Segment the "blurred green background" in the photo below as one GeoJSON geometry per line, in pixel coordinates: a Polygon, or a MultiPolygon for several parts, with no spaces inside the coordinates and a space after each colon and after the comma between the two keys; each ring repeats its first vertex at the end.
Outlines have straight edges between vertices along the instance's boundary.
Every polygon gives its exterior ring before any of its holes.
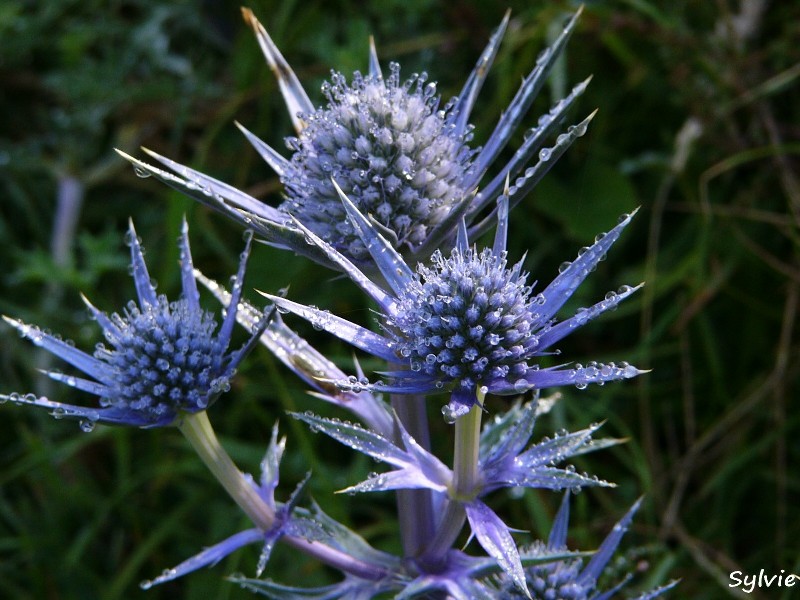
{"type": "MultiPolygon", "coordinates": [[[[670,598],[735,598],[728,572],[800,572],[800,411],[796,410],[800,361],[797,315],[800,295],[800,43],[800,6],[791,1],[589,1],[577,30],[528,124],[577,82],[595,75],[570,122],[600,108],[591,127],[512,216],[510,250],[542,284],[552,279],[558,265],[635,206],[643,207],[632,225],[580,291],[572,306],[586,305],[624,283],[648,282],[639,295],[561,345],[569,360],[628,360],[653,372],[632,382],[584,390],[566,389],[557,410],[539,423],[536,438],[605,419],[607,436],[630,438],[626,445],[584,457],[578,466],[620,484],[616,489],[583,492],[575,501],[570,540],[573,547],[594,548],[637,496],[647,499],[614,567],[641,571],[632,590],[676,578],[684,580],[670,598]]],[[[274,204],[280,201],[280,184],[232,124],[235,118],[279,150],[292,127],[273,78],[235,2],[65,0],[59,3],[11,2],[0,7],[0,312],[49,328],[89,351],[100,339],[79,298],[82,291],[102,310],[118,311],[133,294],[122,237],[129,216],[134,218],[160,291],[178,294],[176,238],[182,214],[189,218],[195,265],[221,281],[234,271],[242,241],[238,227],[149,179],[140,179],[112,150],[115,146],[140,157],[140,144],[204,171],[274,204]]],[[[144,593],[137,584],[246,526],[245,520],[195,458],[178,432],[98,429],[89,434],[40,412],[4,405],[0,416],[0,598],[243,598],[251,596],[223,578],[235,571],[253,575],[258,549],[239,551],[215,567],[144,593]]],[[[366,70],[368,36],[373,33],[383,64],[397,59],[406,75],[426,69],[445,99],[456,94],[505,9],[512,9],[509,31],[475,111],[476,144],[485,139],[525,73],[577,3],[409,0],[305,2],[256,0],[249,4],[295,69],[315,103],[329,70],[366,70]]],[[[255,473],[276,418],[289,438],[282,489],[286,496],[310,468],[312,494],[331,515],[358,528],[376,547],[396,549],[393,499],[387,494],[352,498],[330,495],[376,467],[333,443],[307,432],[283,413],[288,408],[337,414],[306,395],[301,383],[260,348],[210,414],[224,443],[244,470],[255,473]]],[[[354,286],[297,257],[259,246],[251,259],[247,287],[273,291],[291,284],[291,298],[369,323],[369,308],[354,286]]],[[[0,330],[0,392],[33,391],[61,401],[91,403],[93,398],[50,384],[35,372],[48,361],[4,324],[0,330]]],[[[514,526],[545,536],[559,499],[555,494],[528,492],[520,499],[497,493],[491,500],[514,526]]],[[[333,573],[280,548],[267,573],[278,580],[304,584],[332,581],[333,573]]],[[[289,321],[348,370],[351,350],[298,321],[289,321]]],[[[792,588],[755,590],[748,598],[791,598],[792,588]]]]}

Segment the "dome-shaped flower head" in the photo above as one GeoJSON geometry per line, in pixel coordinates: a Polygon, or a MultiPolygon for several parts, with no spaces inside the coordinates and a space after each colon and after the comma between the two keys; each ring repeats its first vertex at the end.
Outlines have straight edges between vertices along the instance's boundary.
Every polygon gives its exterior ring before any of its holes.
{"type": "Polygon", "coordinates": [[[361,212],[372,214],[396,247],[412,251],[424,243],[430,233],[460,200],[468,196],[472,153],[466,145],[469,135],[456,129],[452,123],[453,107],[440,110],[435,84],[426,84],[425,73],[401,82],[399,66],[393,62],[388,80],[375,72],[365,78],[356,72],[350,85],[339,72],[322,88],[328,99],[328,107],[303,116],[306,124],[297,138],[290,139],[289,144],[295,151],[282,176],[288,198],[281,207],[341,252],[360,262],[369,256],[360,239],[351,226],[332,182],[334,178],[361,212]]]}
{"type": "Polygon", "coordinates": [[[172,302],[156,292],[143,258],[143,252],[131,222],[126,240],[131,249],[132,272],[139,303],[131,301],[121,313],[106,315],[85,300],[93,317],[101,327],[108,345],[99,344],[91,356],[59,338],[20,321],[4,317],[21,335],[85,373],[89,379],[52,371],[46,372],[51,378],[99,397],[100,408],[89,408],[56,402],[31,395],[11,394],[0,398],[51,410],[54,417],[79,419],[84,430],[91,430],[95,423],[149,427],[165,426],[174,423],[181,415],[202,412],[227,389],[238,365],[256,343],[269,319],[265,315],[248,341],[238,351],[228,351],[242,290],[242,284],[252,236],[248,233],[246,245],[232,289],[232,296],[220,330],[213,315],[201,308],[193,270],[188,238],[188,227],[184,221],[180,242],[180,267],[183,293],[179,300],[172,302]]]}
{"type": "Polygon", "coordinates": [[[555,146],[544,147],[545,141],[555,136],[567,111],[589,83],[585,80],[527,131],[524,142],[507,165],[490,168],[520,124],[576,25],[577,12],[569,21],[556,42],[541,54],[482,148],[471,147],[472,129],[468,122],[478,94],[486,78],[508,24],[508,15],[493,36],[459,94],[444,104],[426,73],[414,74],[404,80],[396,63],[392,63],[385,78],[372,44],[367,75],[356,72],[349,79],[336,71],[321,89],[328,103],[320,108],[314,105],[268,33],[247,8],[243,14],[254,30],[263,51],[276,76],[298,135],[285,140],[292,155],[287,159],[244,128],[240,128],[285,185],[285,201],[276,209],[234,188],[152,152],[147,152],[175,173],[169,173],[123,154],[143,176],[152,175],[238,220],[269,241],[333,267],[326,256],[304,242],[302,233],[288,217],[287,213],[362,269],[371,270],[371,257],[346,216],[333,185],[333,178],[362,213],[372,215],[376,226],[396,250],[412,261],[428,258],[437,247],[452,247],[459,222],[464,218],[472,237],[485,230],[494,218],[483,210],[493,205],[508,177],[514,182],[510,196],[512,206],[521,200],[576,138],[584,133],[591,116],[557,136],[555,146]],[[490,169],[494,171],[492,179],[484,176],[490,169]]]}
{"type": "Polygon", "coordinates": [[[539,293],[529,283],[520,263],[508,266],[505,246],[508,223],[508,205],[505,195],[498,201],[498,225],[493,247],[481,250],[469,245],[466,227],[462,221],[455,247],[447,254],[436,251],[429,263],[421,263],[414,272],[377,229],[342,192],[341,198],[352,224],[388,284],[388,290],[376,284],[332,246],[301,225],[309,243],[315,244],[380,305],[382,335],[325,312],[273,296],[268,296],[281,309],[291,311],[360,348],[393,364],[396,369],[384,373],[386,381],[372,385],[376,391],[416,394],[449,388],[452,397],[443,412],[449,421],[463,415],[486,393],[506,395],[555,386],[572,385],[583,388],[590,384],[633,377],[642,372],[627,363],[569,365],[541,368],[535,360],[544,355],[553,354],[552,345],[580,326],[617,305],[640,287],[625,286],[591,307],[579,309],[572,317],[556,323],[555,315],[616,240],[634,215],[625,215],[611,231],[596,238],[594,245],[582,249],[575,262],[563,264],[557,277],[539,293]]]}

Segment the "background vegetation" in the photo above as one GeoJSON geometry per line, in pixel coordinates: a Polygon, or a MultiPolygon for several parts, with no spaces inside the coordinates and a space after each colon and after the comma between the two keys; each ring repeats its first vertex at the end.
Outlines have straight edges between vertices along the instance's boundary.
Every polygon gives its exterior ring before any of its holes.
{"type": "MultiPolygon", "coordinates": [[[[593,548],[640,493],[647,501],[624,545],[623,568],[639,569],[641,586],[679,576],[684,581],[671,598],[727,598],[730,571],[800,572],[798,354],[800,278],[800,113],[800,8],[790,1],[589,1],[577,31],[529,123],[572,84],[595,75],[572,121],[600,108],[591,128],[513,215],[511,250],[542,283],[621,213],[641,205],[640,215],[574,301],[583,305],[624,283],[648,282],[642,294],[561,346],[570,359],[627,360],[654,371],[632,383],[565,392],[557,411],[539,424],[539,436],[605,419],[605,435],[630,438],[625,446],[587,457],[580,466],[620,484],[616,489],[582,493],[576,501],[570,542],[580,548],[593,548]]],[[[111,148],[136,153],[140,144],[212,174],[274,204],[280,200],[280,184],[232,124],[235,118],[279,149],[291,126],[273,79],[234,2],[69,1],[3,3],[0,15],[0,312],[46,327],[90,350],[99,338],[78,297],[81,291],[105,311],[119,310],[133,294],[122,237],[129,215],[134,218],[162,292],[178,290],[176,237],[182,214],[190,220],[195,263],[213,278],[232,274],[242,242],[238,228],[152,181],[139,179],[111,148]]],[[[116,430],[98,427],[91,435],[42,413],[6,405],[0,408],[0,598],[244,598],[250,596],[222,578],[237,571],[252,575],[257,550],[238,552],[216,567],[145,593],[136,584],[245,526],[245,521],[174,430],[116,430]]],[[[427,69],[445,99],[456,93],[507,6],[513,10],[510,29],[474,116],[477,143],[484,139],[540,51],[577,4],[566,0],[501,2],[416,0],[308,2],[254,0],[251,4],[314,98],[332,66],[347,74],[366,67],[367,37],[374,34],[382,61],[400,60],[405,74],[427,69]]],[[[322,410],[297,380],[260,349],[210,415],[228,448],[243,468],[255,473],[275,418],[289,438],[283,489],[287,494],[309,468],[314,471],[312,493],[331,515],[356,526],[377,546],[394,549],[393,500],[387,495],[351,498],[330,495],[376,467],[286,419],[285,408],[322,410]]],[[[291,283],[292,297],[367,322],[369,309],[352,285],[296,257],[260,246],[251,258],[248,287],[273,291],[291,283]]],[[[92,398],[50,385],[35,373],[47,360],[5,326],[0,331],[0,391],[32,391],[70,402],[92,402],[92,398]]],[[[521,501],[500,495],[493,499],[515,525],[545,535],[559,499],[551,494],[527,493],[521,501]]],[[[327,581],[333,575],[292,553],[277,552],[269,572],[277,579],[302,583],[327,581]]],[[[351,361],[349,349],[297,322],[296,326],[346,367],[351,361]]],[[[789,598],[791,590],[761,590],[750,598],[789,598]]]]}

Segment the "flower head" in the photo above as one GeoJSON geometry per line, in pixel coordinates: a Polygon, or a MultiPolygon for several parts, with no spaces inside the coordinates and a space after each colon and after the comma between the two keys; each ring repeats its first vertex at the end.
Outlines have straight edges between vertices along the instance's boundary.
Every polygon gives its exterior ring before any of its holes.
{"type": "Polygon", "coordinates": [[[458,381],[462,387],[474,389],[494,378],[509,378],[513,381],[523,377],[528,369],[524,359],[528,348],[535,347],[536,338],[532,336],[534,323],[530,317],[533,305],[531,291],[519,262],[508,269],[506,257],[487,248],[479,252],[473,247],[453,249],[447,256],[436,250],[430,265],[420,264],[408,288],[398,298],[397,312],[386,316],[386,329],[400,355],[409,359],[410,370],[421,372],[435,379],[458,381]]]}
{"type": "Polygon", "coordinates": [[[616,240],[634,215],[626,215],[609,233],[600,235],[592,246],[583,249],[574,262],[564,264],[554,282],[538,293],[528,284],[520,263],[508,267],[505,248],[509,209],[504,195],[498,203],[498,226],[493,247],[479,251],[469,245],[466,227],[463,223],[455,246],[448,255],[436,252],[430,264],[420,264],[414,273],[370,219],[366,219],[342,192],[341,197],[352,224],[387,283],[389,290],[377,285],[344,256],[298,222],[309,243],[317,245],[378,303],[382,311],[383,336],[317,309],[269,295],[279,308],[294,312],[360,348],[400,367],[385,373],[387,381],[373,385],[376,390],[397,393],[423,393],[445,388],[451,390],[451,400],[443,410],[449,421],[463,415],[486,393],[505,395],[554,386],[573,385],[582,388],[589,384],[633,377],[641,372],[626,363],[576,365],[542,368],[534,360],[552,352],[552,345],[585,323],[615,306],[639,288],[626,286],[591,307],[579,309],[573,317],[557,323],[554,316],[616,240]]]}
{"type": "Polygon", "coordinates": [[[505,180],[511,179],[511,206],[522,200],[577,137],[584,135],[591,116],[559,133],[552,148],[543,145],[558,132],[566,113],[588,85],[588,79],[577,86],[526,132],[525,140],[508,163],[496,169],[493,177],[485,182],[485,176],[520,124],[573,31],[580,11],[569,20],[558,39],[541,54],[482,148],[471,148],[470,115],[508,25],[508,15],[493,35],[459,94],[444,104],[425,73],[412,75],[402,82],[399,65],[391,63],[389,76],[384,78],[373,44],[370,48],[368,74],[354,73],[350,80],[336,71],[322,89],[328,105],[316,107],[262,25],[248,9],[242,10],[246,20],[252,26],[266,58],[275,73],[298,136],[285,140],[292,156],[288,159],[241,126],[247,138],[284,183],[287,199],[276,209],[230,186],[148,150],[147,153],[174,172],[167,172],[122,153],[141,176],[153,176],[246,225],[274,245],[285,247],[329,266],[337,266],[315,247],[304,243],[302,231],[288,218],[289,214],[342,254],[369,271],[371,258],[342,208],[331,180],[335,179],[361,213],[372,214],[376,225],[395,249],[412,260],[427,259],[439,246],[452,246],[459,222],[464,219],[473,237],[486,230],[493,220],[484,214],[502,192],[505,180]]]}
{"type": "MultiPolygon", "coordinates": [[[[638,500],[616,525],[587,563],[582,558],[574,558],[541,564],[526,569],[526,578],[533,600],[565,599],[574,600],[609,600],[630,580],[630,575],[610,590],[603,591],[597,590],[598,580],[613,555],[639,507],[642,500],[638,500]]],[[[548,552],[567,551],[566,541],[569,517],[569,493],[567,493],[555,519],[547,544],[538,544],[522,551],[522,555],[529,559],[548,552]]],[[[499,598],[522,598],[523,596],[511,580],[504,575],[499,578],[498,586],[499,598]]],[[[650,600],[659,596],[675,586],[678,582],[674,582],[637,596],[636,600],[650,600]]]]}
{"type": "Polygon", "coordinates": [[[226,316],[219,331],[213,315],[200,307],[188,240],[188,228],[185,222],[180,240],[182,297],[172,303],[163,295],[157,295],[143,258],[143,253],[132,222],[126,239],[131,249],[132,272],[139,303],[131,301],[122,312],[109,315],[97,309],[84,298],[94,318],[101,327],[108,345],[99,344],[93,355],[82,352],[69,343],[24,322],[4,317],[6,321],[32,342],[66,361],[92,378],[88,379],[53,371],[45,372],[51,378],[99,397],[100,408],[88,408],[55,402],[29,395],[14,394],[0,398],[49,409],[56,418],[76,418],[87,431],[96,423],[150,427],[171,425],[181,414],[203,411],[222,393],[226,391],[238,365],[255,344],[269,321],[264,315],[248,342],[236,352],[227,352],[241,295],[246,262],[250,247],[250,234],[239,266],[226,316]]]}
{"type": "Polygon", "coordinates": [[[296,150],[282,177],[288,197],[282,208],[340,251],[357,260],[368,258],[368,253],[350,224],[332,181],[333,177],[362,212],[372,214],[393,240],[395,247],[413,249],[423,243],[433,229],[468,192],[471,152],[465,144],[470,134],[456,130],[453,102],[440,111],[435,83],[425,85],[426,75],[414,75],[402,84],[400,80],[399,64],[393,63],[387,81],[377,72],[365,78],[356,72],[350,85],[342,74],[334,73],[331,82],[323,87],[329,106],[302,117],[306,124],[297,138],[291,138],[287,145],[296,150]]]}

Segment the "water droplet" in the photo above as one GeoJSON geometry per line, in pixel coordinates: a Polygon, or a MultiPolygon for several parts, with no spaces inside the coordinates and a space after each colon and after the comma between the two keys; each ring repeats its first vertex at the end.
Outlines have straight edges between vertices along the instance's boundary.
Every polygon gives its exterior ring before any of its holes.
{"type": "Polygon", "coordinates": [[[151,176],[152,174],[151,172],[143,167],[136,165],[138,166],[134,166],[134,172],[137,177],[143,178],[147,178],[151,176]]]}
{"type": "Polygon", "coordinates": [[[89,419],[85,419],[80,421],[79,425],[81,430],[86,433],[90,433],[95,429],[96,423],[89,419]]]}
{"type": "Polygon", "coordinates": [[[448,424],[453,424],[457,421],[457,416],[454,410],[448,405],[443,406],[441,410],[445,421],[448,424]]]}
{"type": "Polygon", "coordinates": [[[545,162],[546,162],[550,159],[551,155],[551,149],[547,148],[542,148],[539,153],[539,157],[540,161],[545,162]]]}

